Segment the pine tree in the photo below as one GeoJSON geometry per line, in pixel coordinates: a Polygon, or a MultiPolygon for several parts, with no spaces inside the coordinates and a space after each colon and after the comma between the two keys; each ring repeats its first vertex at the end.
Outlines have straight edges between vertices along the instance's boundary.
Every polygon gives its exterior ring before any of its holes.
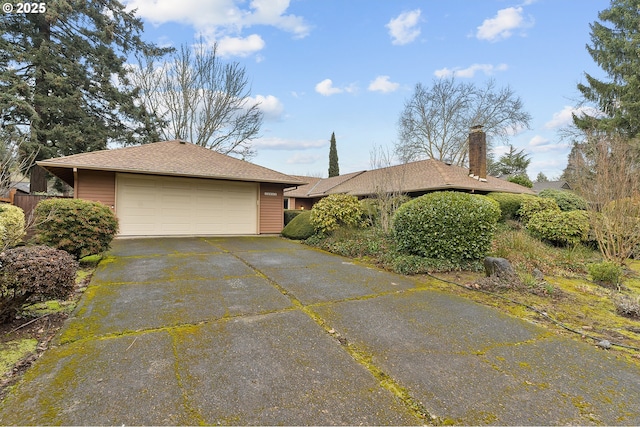
{"type": "Polygon", "coordinates": [[[599,12],[598,17],[602,22],[591,23],[591,44],[586,47],[593,59],[608,75],[609,81],[600,81],[585,72],[586,84],[578,84],[578,88],[586,101],[595,105],[602,115],[584,113],[574,117],[574,124],[581,130],[593,129],[605,132],[616,132],[631,138],[640,135],[640,54],[640,0],[612,0],[609,8],[599,12]]]}
{"type": "Polygon", "coordinates": [[[0,126],[30,137],[25,149],[30,152],[38,151],[38,160],[106,148],[108,142],[131,143],[156,139],[153,131],[155,119],[134,103],[136,91],[128,82],[126,61],[128,56],[140,52],[161,55],[167,51],[141,41],[142,22],[116,0],[88,1],[61,0],[39,4],[43,6],[41,13],[17,14],[3,14],[0,24],[0,126]]]}
{"type": "Polygon", "coordinates": [[[337,149],[336,144],[335,133],[332,132],[330,143],[329,160],[329,165],[328,176],[330,177],[339,176],[339,169],[337,149]]]}
{"type": "Polygon", "coordinates": [[[513,145],[509,145],[509,152],[502,155],[498,161],[492,164],[492,168],[491,172],[497,175],[522,175],[527,176],[526,171],[531,162],[530,156],[524,152],[524,149],[518,151],[513,145]]]}

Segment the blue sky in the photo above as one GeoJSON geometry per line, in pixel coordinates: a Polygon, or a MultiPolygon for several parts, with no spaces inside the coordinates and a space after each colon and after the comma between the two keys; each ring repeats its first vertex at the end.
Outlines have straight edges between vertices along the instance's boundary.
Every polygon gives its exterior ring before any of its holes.
{"type": "MultiPolygon", "coordinates": [[[[244,66],[251,81],[252,96],[260,102],[265,116],[260,138],[253,143],[258,152],[252,162],[289,174],[327,176],[330,133],[335,132],[341,173],[371,169],[371,152],[376,146],[391,150],[397,140],[397,121],[405,103],[418,82],[428,86],[438,77],[454,75],[461,81],[482,84],[492,77],[499,87],[510,86],[523,101],[525,109],[532,115],[531,127],[512,136],[508,142],[531,155],[532,161],[528,173],[533,180],[540,171],[550,178],[558,177],[566,165],[569,144],[559,138],[558,129],[568,124],[579,97],[576,87],[586,72],[598,77],[605,77],[584,48],[590,42],[589,25],[610,2],[605,0],[364,0],[124,0],[145,22],[145,39],[163,45],[191,44],[201,37],[209,43],[217,42],[224,61],[238,61],[244,66]]],[[[499,144],[494,151],[499,156],[507,148],[499,144]]]]}

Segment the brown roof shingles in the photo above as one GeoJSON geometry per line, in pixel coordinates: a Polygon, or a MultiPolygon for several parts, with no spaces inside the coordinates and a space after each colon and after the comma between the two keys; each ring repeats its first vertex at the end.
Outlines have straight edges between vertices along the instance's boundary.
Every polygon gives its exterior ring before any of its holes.
{"type": "Polygon", "coordinates": [[[304,181],[258,165],[231,157],[191,143],[173,140],[116,149],[91,152],[56,158],[38,162],[40,166],[50,170],[55,171],[65,168],[72,168],[148,174],[191,177],[210,178],[244,181],[264,182],[300,185],[306,183],[304,181]]]}

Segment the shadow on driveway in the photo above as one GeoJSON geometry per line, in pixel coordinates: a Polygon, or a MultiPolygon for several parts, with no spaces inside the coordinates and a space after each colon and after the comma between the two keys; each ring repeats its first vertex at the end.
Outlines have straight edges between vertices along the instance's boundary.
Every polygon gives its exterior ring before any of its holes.
{"type": "Polygon", "coordinates": [[[559,424],[640,424],[640,369],[607,352],[554,334],[547,330],[461,298],[428,289],[423,283],[362,265],[279,238],[264,237],[117,240],[108,258],[100,264],[79,306],[58,337],[56,346],[47,351],[1,405],[1,424],[118,424],[403,425],[432,423],[536,425],[559,424]]]}

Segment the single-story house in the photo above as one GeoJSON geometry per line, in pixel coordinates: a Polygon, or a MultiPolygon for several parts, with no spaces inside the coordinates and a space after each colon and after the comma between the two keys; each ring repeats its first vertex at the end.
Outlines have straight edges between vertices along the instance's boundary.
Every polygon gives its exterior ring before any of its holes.
{"type": "Polygon", "coordinates": [[[304,181],[249,162],[237,159],[185,141],[173,140],[111,150],[96,151],[41,161],[37,164],[73,187],[76,198],[102,202],[112,208],[119,220],[119,236],[230,235],[246,235],[279,233],[284,225],[284,210],[283,189],[295,185],[304,185],[304,181]]]}
{"type": "Polygon", "coordinates": [[[533,183],[533,191],[538,193],[546,189],[565,190],[569,191],[573,190],[567,181],[549,181],[545,182],[537,182],[533,183]]]}
{"type": "Polygon", "coordinates": [[[285,189],[285,206],[289,209],[311,209],[314,204],[322,198],[331,193],[331,189],[364,172],[365,171],[361,171],[328,178],[323,178],[296,176],[295,177],[308,183],[294,188],[285,189]]]}

